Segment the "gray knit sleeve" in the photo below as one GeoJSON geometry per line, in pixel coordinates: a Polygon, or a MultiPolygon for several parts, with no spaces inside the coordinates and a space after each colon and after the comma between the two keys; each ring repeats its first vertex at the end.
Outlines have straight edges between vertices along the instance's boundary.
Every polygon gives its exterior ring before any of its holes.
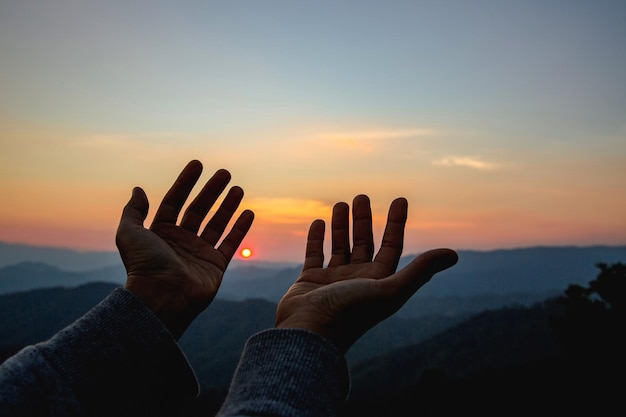
{"type": "Polygon", "coordinates": [[[337,347],[317,334],[305,330],[291,329],[271,329],[253,335],[247,342],[226,399],[217,416],[221,417],[242,416],[306,417],[320,416],[331,417],[336,415],[345,401],[349,388],[349,378],[347,365],[344,357],[337,347]]]}
{"type": "Polygon", "coordinates": [[[49,340],[26,348],[4,362],[0,368],[0,415],[56,416],[109,415],[163,415],[169,411],[170,404],[179,404],[182,399],[196,397],[199,390],[197,380],[185,357],[170,334],[160,321],[140,300],[127,290],[118,287],[104,300],[75,322],[62,330],[49,340]]]}

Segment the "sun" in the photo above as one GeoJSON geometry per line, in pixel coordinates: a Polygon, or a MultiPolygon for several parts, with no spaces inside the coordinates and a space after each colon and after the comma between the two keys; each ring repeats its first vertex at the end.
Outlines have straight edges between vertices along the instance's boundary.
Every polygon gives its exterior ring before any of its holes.
{"type": "Polygon", "coordinates": [[[252,256],[252,252],[251,249],[247,248],[243,248],[240,253],[243,258],[249,258],[252,256]]]}

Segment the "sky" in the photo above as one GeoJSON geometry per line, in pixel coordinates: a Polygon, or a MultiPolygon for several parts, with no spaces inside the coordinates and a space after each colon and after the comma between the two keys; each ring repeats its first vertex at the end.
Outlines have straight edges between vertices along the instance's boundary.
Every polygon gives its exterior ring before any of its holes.
{"type": "Polygon", "coordinates": [[[626,2],[619,0],[438,1],[400,0],[288,0],[160,1],[0,0],[0,241],[92,251],[115,251],[115,229],[133,186],[143,187],[152,205],[146,226],[167,189],[188,161],[196,158],[204,164],[203,182],[219,167],[230,170],[233,184],[244,188],[242,207],[255,211],[255,223],[242,245],[251,249],[255,260],[300,261],[303,256],[309,223],[317,217],[327,220],[327,241],[333,203],[367,193],[372,203],[375,242],[378,249],[389,205],[395,197],[407,197],[410,206],[403,253],[410,254],[437,247],[484,250],[542,245],[626,245],[626,2]]]}

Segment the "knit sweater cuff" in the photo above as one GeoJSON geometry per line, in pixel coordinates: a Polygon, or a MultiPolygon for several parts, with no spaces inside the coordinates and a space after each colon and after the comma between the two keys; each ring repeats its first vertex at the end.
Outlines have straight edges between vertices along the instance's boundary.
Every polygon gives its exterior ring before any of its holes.
{"type": "Polygon", "coordinates": [[[347,365],[344,356],[336,346],[324,338],[310,331],[297,329],[271,329],[255,334],[247,341],[243,354],[232,383],[231,389],[219,416],[245,415],[316,416],[334,416],[345,401],[349,388],[349,378],[347,365]]]}
{"type": "MultiPolygon", "coordinates": [[[[150,404],[152,398],[172,400],[198,396],[199,388],[195,375],[183,353],[172,336],[158,318],[134,294],[122,288],[117,288],[105,299],[81,318],[48,341],[37,346],[40,351],[59,375],[66,379],[73,388],[80,403],[92,405],[103,410],[114,404],[141,408],[150,404]]],[[[159,406],[152,401],[152,406],[159,406]]]]}

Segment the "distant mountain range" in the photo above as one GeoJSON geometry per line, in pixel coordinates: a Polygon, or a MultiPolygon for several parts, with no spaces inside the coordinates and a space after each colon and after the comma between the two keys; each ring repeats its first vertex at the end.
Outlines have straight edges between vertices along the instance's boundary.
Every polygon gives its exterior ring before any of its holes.
{"type": "MultiPolygon", "coordinates": [[[[87,271],[109,267],[122,265],[120,256],[117,251],[79,251],[63,248],[34,246],[23,244],[0,242],[0,267],[13,265],[24,262],[44,263],[64,271],[77,272],[87,271]]],[[[298,263],[280,262],[250,261],[232,260],[231,266],[245,265],[252,264],[258,267],[273,269],[281,269],[296,265],[298,263]]]]}
{"type": "MultiPolygon", "coordinates": [[[[195,370],[203,388],[216,388],[228,385],[246,339],[256,332],[273,326],[276,304],[263,300],[252,299],[244,301],[216,300],[194,321],[180,341],[180,345],[195,370]]],[[[92,283],[68,289],[64,288],[39,289],[0,296],[0,351],[11,351],[23,346],[45,340],[78,318],[103,299],[117,286],[105,283],[92,283]]],[[[432,315],[416,319],[405,319],[393,317],[377,325],[352,347],[347,356],[349,362],[357,371],[356,375],[361,375],[370,365],[355,366],[377,357],[387,355],[396,350],[420,343],[466,320],[471,316],[448,317],[432,315]]],[[[370,380],[367,384],[377,384],[370,380]]],[[[361,392],[357,387],[356,393],[361,392]]]]}
{"type": "MultiPolygon", "coordinates": [[[[209,307],[193,322],[179,342],[204,388],[219,388],[228,384],[247,338],[258,331],[273,327],[276,308],[276,304],[265,300],[251,299],[244,301],[214,300],[209,307]]],[[[0,356],[7,356],[23,346],[46,340],[64,327],[70,324],[107,296],[117,285],[108,283],[91,283],[72,288],[47,288],[9,294],[0,296],[0,356]]],[[[461,321],[461,317],[432,317],[417,319],[390,319],[378,325],[354,345],[348,355],[348,362],[356,363],[407,345],[419,342],[461,321]]]]}
{"type": "MultiPolygon", "coordinates": [[[[528,307],[517,306],[490,310],[465,316],[430,315],[415,319],[389,318],[372,329],[351,348],[347,355],[351,376],[351,393],[346,410],[340,417],[365,416],[402,416],[481,412],[481,415],[501,415],[502,410],[531,411],[550,409],[554,411],[576,411],[583,405],[591,404],[593,408],[612,409],[622,398],[607,392],[607,401],[597,402],[614,383],[615,391],[620,390],[619,379],[613,383],[601,373],[592,379],[580,374],[580,366],[595,357],[577,359],[575,364],[562,362],[550,322],[561,310],[555,297],[528,307]]],[[[222,401],[247,338],[258,331],[272,327],[276,304],[266,300],[249,299],[244,301],[215,300],[191,325],[179,343],[198,377],[203,394],[186,411],[175,417],[211,416],[222,401]]],[[[0,363],[23,346],[45,340],[76,319],[109,294],[117,285],[108,283],[91,283],[71,288],[47,288],[9,294],[0,296],[0,363]]]]}
{"type": "Polygon", "coordinates": [[[0,242],[0,267],[13,265],[24,262],[44,263],[62,270],[71,272],[86,271],[117,265],[121,265],[121,258],[117,252],[95,251],[76,251],[62,248],[34,246],[22,244],[0,242]]]}
{"type": "MultiPolygon", "coordinates": [[[[626,246],[590,246],[586,247],[536,247],[488,251],[459,251],[459,263],[452,268],[438,274],[417,293],[396,315],[401,318],[413,318],[435,314],[453,317],[506,306],[518,305],[527,306],[560,293],[570,284],[585,285],[597,275],[596,263],[626,262],[626,246]]],[[[81,253],[62,249],[40,248],[0,243],[0,260],[5,264],[0,269],[0,295],[41,288],[62,287],[70,288],[93,282],[106,282],[122,286],[125,281],[125,271],[117,254],[95,252],[81,253]],[[92,268],[80,270],[93,262],[92,268]],[[15,263],[7,263],[14,256],[15,263]]],[[[262,299],[276,304],[300,273],[301,266],[297,264],[242,261],[232,263],[227,271],[217,297],[222,300],[241,301],[248,299],[262,299]]],[[[401,258],[399,269],[407,264],[415,256],[409,255],[401,258]]]]}

